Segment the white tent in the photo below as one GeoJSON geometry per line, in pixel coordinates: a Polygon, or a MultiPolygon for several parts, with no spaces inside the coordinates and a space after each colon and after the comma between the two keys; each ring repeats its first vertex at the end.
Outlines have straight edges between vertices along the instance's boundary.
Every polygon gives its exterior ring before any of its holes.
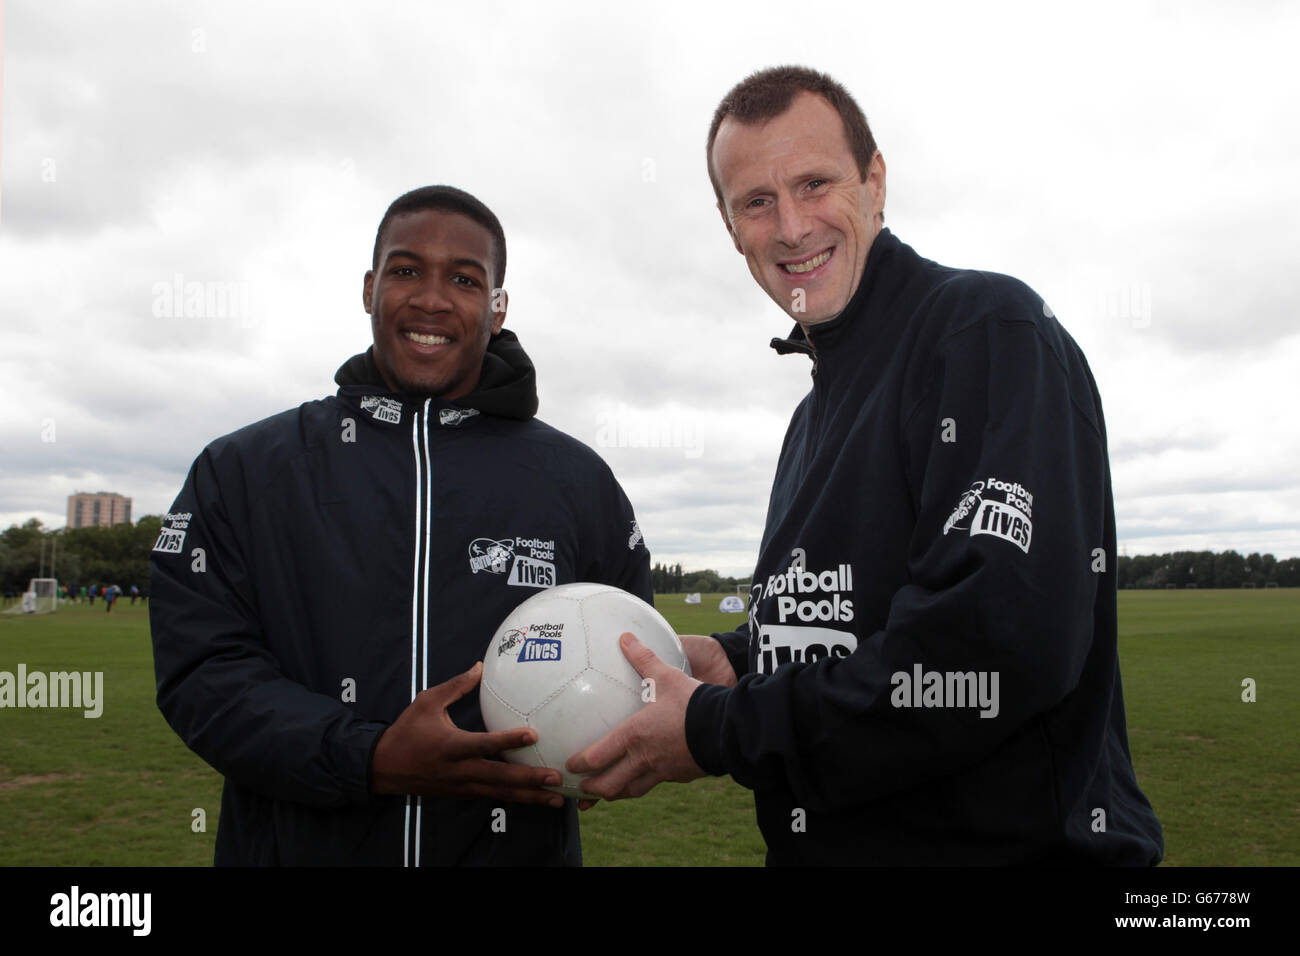
{"type": "Polygon", "coordinates": [[[728,595],[721,600],[719,607],[719,611],[731,613],[741,612],[745,612],[745,605],[743,599],[737,595],[728,595]]]}

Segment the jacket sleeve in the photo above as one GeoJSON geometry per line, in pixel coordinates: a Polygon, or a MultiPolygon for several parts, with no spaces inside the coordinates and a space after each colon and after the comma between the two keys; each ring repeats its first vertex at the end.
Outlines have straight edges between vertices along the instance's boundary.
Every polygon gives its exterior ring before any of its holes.
{"type": "Polygon", "coordinates": [[[212,767],[241,786],[277,798],[330,809],[370,801],[370,758],[386,724],[358,718],[338,699],[319,694],[284,676],[267,642],[257,611],[262,602],[296,600],[295,596],[260,591],[238,529],[248,527],[248,501],[239,470],[225,465],[220,479],[212,446],[195,461],[152,554],[150,616],[159,709],[184,742],[212,767]]]}
{"type": "MultiPolygon", "coordinates": [[[[914,512],[907,564],[908,583],[894,594],[883,629],[858,635],[859,645],[847,658],[785,664],[770,675],[746,675],[735,688],[699,687],[687,707],[686,732],[696,763],[754,789],[786,788],[807,808],[826,811],[857,805],[975,765],[1012,735],[1057,705],[1077,686],[1094,636],[1094,602],[1102,576],[1093,572],[1111,515],[1101,410],[1081,356],[1058,326],[1042,328],[1021,308],[996,311],[947,334],[911,377],[917,398],[900,410],[900,453],[911,500],[881,504],[914,512]],[[927,706],[935,697],[930,673],[983,677],[989,700],[978,707],[927,706]]],[[[976,685],[960,676],[952,683],[975,694],[976,685]]]]}
{"type": "Polygon", "coordinates": [[[590,500],[584,506],[587,555],[580,573],[580,580],[606,584],[621,588],[653,605],[653,594],[650,571],[650,555],[631,504],[613,474],[603,460],[598,459],[597,478],[590,500]]]}
{"type": "Polygon", "coordinates": [[[749,622],[745,621],[736,630],[729,632],[715,632],[710,635],[722,644],[724,651],[733,670],[737,677],[745,674],[748,670],[750,638],[749,622]]]}

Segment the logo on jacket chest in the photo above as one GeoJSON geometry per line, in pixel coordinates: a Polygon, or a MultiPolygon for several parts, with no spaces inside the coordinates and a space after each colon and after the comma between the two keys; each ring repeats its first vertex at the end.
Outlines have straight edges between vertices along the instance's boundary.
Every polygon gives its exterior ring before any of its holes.
{"type": "Polygon", "coordinates": [[[823,658],[848,658],[859,645],[855,632],[822,625],[837,624],[852,626],[855,618],[853,598],[853,567],[851,563],[838,563],[832,568],[808,569],[806,550],[794,547],[789,565],[784,571],[769,575],[765,581],[758,577],[752,586],[749,611],[751,639],[756,640],[756,670],[766,675],[785,663],[812,663],[823,658]]]}
{"type": "Polygon", "coordinates": [[[557,583],[555,563],[555,540],[532,537],[518,537],[502,539],[479,537],[469,542],[468,553],[470,571],[477,576],[480,572],[496,575],[506,575],[508,585],[543,589],[552,587],[557,583]]]}

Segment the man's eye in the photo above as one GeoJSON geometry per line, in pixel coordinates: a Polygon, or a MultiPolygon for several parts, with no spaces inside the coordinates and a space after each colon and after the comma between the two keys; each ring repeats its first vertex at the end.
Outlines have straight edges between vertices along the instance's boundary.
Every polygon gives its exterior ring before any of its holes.
{"type": "Polygon", "coordinates": [[[746,208],[753,209],[760,208],[767,203],[765,198],[759,197],[748,202],[746,208]]]}
{"type": "Polygon", "coordinates": [[[463,274],[456,274],[452,279],[459,284],[465,284],[472,287],[477,286],[479,283],[471,277],[463,274]]]}
{"type": "Polygon", "coordinates": [[[391,274],[395,275],[410,274],[414,274],[415,271],[413,267],[407,266],[399,266],[391,269],[391,274]]]}
{"type": "Polygon", "coordinates": [[[808,184],[808,189],[816,189],[826,184],[828,182],[823,179],[812,179],[808,184]]]}

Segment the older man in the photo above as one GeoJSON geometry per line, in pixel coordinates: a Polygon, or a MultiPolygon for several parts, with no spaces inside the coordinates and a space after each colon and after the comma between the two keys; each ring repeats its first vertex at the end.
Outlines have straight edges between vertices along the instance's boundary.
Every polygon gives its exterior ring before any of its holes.
{"type": "Polygon", "coordinates": [[[595,796],[639,796],[659,781],[726,773],[753,790],[770,863],[956,864],[1157,863],[1163,851],[1160,825],[1135,780],[1128,748],[1116,648],[1115,527],[1102,406],[1084,356],[1033,290],[1007,276],[946,268],[923,258],[884,228],[885,164],[860,109],[839,83],[808,69],[788,67],[757,72],[728,93],[715,113],[708,140],[709,170],[726,230],[760,286],[798,325],[774,349],[812,359],[812,390],[795,411],[781,451],[751,591],[747,626],[732,634],[685,638],[697,680],[673,673],[627,635],[628,657],[658,685],[654,704],[569,762],[595,796]]]}

